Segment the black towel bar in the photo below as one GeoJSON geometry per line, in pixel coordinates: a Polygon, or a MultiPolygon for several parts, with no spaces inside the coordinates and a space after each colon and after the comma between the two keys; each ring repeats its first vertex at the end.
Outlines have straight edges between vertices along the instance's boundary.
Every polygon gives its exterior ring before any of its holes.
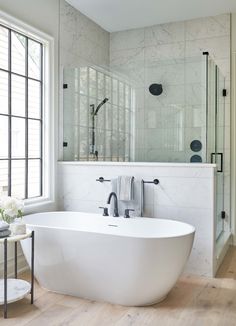
{"type": "Polygon", "coordinates": [[[99,178],[95,180],[102,183],[103,182],[109,182],[112,180],[105,179],[102,177],[99,177],[99,178]]]}
{"type": "Polygon", "coordinates": [[[154,181],[146,181],[142,180],[144,184],[145,183],[149,183],[150,184],[151,183],[157,185],[161,182],[157,179],[152,180],[154,181]]]}
{"type": "MultiPolygon", "coordinates": [[[[157,179],[152,180],[154,181],[146,181],[142,180],[143,183],[149,183],[149,184],[151,183],[157,185],[161,182],[157,179]]],[[[107,179],[102,178],[104,177],[100,177],[97,179],[95,180],[101,183],[106,182],[111,182],[111,180],[107,179]]]]}

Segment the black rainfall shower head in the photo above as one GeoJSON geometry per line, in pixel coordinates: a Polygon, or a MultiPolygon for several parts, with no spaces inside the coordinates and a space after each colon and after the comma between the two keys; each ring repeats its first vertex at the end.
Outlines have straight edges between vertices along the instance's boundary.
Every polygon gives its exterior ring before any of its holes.
{"type": "Polygon", "coordinates": [[[154,83],[155,84],[151,84],[149,88],[150,93],[155,96],[157,96],[161,95],[163,91],[162,84],[158,84],[154,83]]]}
{"type": "Polygon", "coordinates": [[[99,109],[110,99],[106,98],[97,106],[95,113],[94,111],[94,115],[98,115],[97,114],[99,110],[99,109]]]}

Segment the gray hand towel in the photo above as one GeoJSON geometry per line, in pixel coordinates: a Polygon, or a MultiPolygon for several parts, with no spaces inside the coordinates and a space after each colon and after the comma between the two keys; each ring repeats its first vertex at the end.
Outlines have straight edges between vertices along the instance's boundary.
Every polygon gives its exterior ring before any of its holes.
{"type": "MultiPolygon", "coordinates": [[[[129,208],[130,209],[134,209],[134,211],[131,211],[130,214],[131,217],[139,217],[143,215],[143,182],[140,180],[134,180],[133,183],[133,197],[134,199],[130,201],[123,201],[118,199],[118,209],[120,217],[124,216],[125,209],[129,208]]],[[[111,181],[112,191],[116,193],[117,193],[117,179],[112,179],[111,181]]],[[[110,212],[108,213],[112,216],[114,209],[114,203],[113,199],[112,199],[110,207],[110,212]]]]}

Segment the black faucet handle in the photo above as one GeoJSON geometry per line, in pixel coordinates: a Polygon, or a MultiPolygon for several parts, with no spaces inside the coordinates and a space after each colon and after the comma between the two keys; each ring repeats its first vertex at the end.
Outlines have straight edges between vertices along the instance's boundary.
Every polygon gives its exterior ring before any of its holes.
{"type": "Polygon", "coordinates": [[[109,216],[108,212],[108,208],[106,207],[100,207],[98,208],[103,209],[103,216],[109,216]]]}
{"type": "Polygon", "coordinates": [[[124,218],[130,218],[129,212],[132,211],[136,211],[133,209],[125,209],[124,218]]]}

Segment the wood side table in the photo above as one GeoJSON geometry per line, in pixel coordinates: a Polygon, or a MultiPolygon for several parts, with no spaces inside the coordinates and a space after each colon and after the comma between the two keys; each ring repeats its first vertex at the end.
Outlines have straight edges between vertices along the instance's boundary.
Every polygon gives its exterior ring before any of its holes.
{"type": "Polygon", "coordinates": [[[27,230],[26,234],[6,237],[4,238],[0,238],[0,244],[4,244],[4,278],[0,280],[0,305],[4,305],[4,318],[7,318],[8,304],[19,300],[23,298],[30,293],[31,295],[31,304],[33,304],[34,298],[34,231],[27,230]],[[28,238],[31,238],[31,285],[29,282],[17,278],[17,242],[21,241],[28,238]],[[15,278],[8,278],[7,271],[8,247],[8,243],[14,243],[15,247],[14,257],[15,263],[14,270],[15,278]]]}

